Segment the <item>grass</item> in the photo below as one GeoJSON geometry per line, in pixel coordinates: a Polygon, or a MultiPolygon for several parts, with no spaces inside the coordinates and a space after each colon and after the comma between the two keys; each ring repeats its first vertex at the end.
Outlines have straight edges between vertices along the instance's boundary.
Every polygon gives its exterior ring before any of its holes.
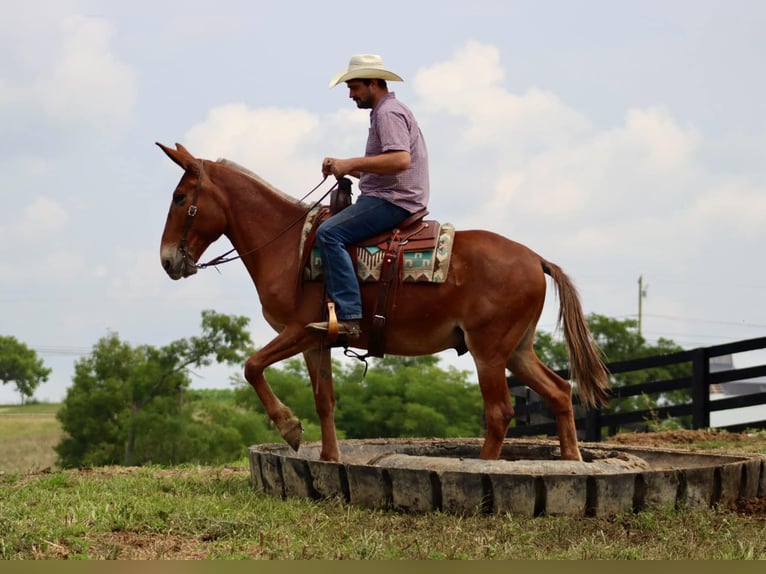
{"type": "MultiPolygon", "coordinates": [[[[277,499],[253,490],[246,461],[223,467],[107,467],[73,470],[56,470],[51,448],[61,434],[55,416],[57,405],[30,405],[18,407],[0,407],[0,463],[5,466],[0,482],[0,559],[365,559],[671,559],[766,559],[766,516],[763,512],[747,514],[721,509],[697,508],[662,509],[603,518],[555,517],[526,518],[512,515],[455,516],[441,513],[419,515],[361,509],[336,500],[277,499]]],[[[724,435],[697,436],[697,442],[667,445],[672,447],[766,453],[766,433],[756,433],[732,442],[724,435]]],[[[656,434],[660,440],[686,440],[686,433],[656,434]]]]}
{"type": "Polygon", "coordinates": [[[724,510],[687,508],[627,514],[605,519],[566,517],[524,518],[510,515],[461,517],[438,513],[414,515],[360,509],[335,500],[276,499],[254,491],[249,483],[249,472],[243,461],[241,465],[228,467],[132,468],[116,467],[9,476],[0,479],[0,559],[494,559],[766,559],[765,517],[743,516],[724,510]]]}

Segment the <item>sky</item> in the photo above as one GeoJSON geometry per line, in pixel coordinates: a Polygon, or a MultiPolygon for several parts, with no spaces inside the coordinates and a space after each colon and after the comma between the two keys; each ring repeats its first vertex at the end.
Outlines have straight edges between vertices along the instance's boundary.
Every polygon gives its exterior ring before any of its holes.
{"type": "MultiPolygon", "coordinates": [[[[363,3],[334,1],[294,3],[281,0],[148,1],[28,0],[4,6],[0,31],[0,335],[13,336],[36,351],[53,373],[34,395],[40,401],[63,401],[78,362],[109,332],[132,344],[158,346],[199,334],[202,310],[249,316],[252,341],[260,347],[274,335],[262,317],[256,293],[240,262],[206,270],[184,281],[171,281],[160,266],[159,243],[171,197],[182,172],[154,144],[183,143],[196,157],[233,159],[292,196],[301,197],[320,181],[321,158],[362,155],[369,115],[353,105],[344,86],[328,89],[329,80],[358,53],[381,54],[387,67],[406,80],[389,86],[416,114],[430,151],[431,217],[463,229],[489,229],[521,242],[562,267],[578,286],[585,312],[632,320],[641,317],[642,335],[651,343],[663,337],[691,349],[766,335],[766,267],[762,261],[766,240],[766,44],[766,4],[758,0],[534,1],[494,0],[363,3]]],[[[240,369],[217,367],[193,373],[193,388],[226,388],[240,369]]],[[[550,288],[539,328],[552,333],[559,302],[550,288]]],[[[470,358],[444,352],[441,365],[471,370],[470,358]]],[[[735,356],[735,367],[766,362],[761,352],[735,356]]],[[[0,404],[20,401],[13,385],[0,386],[0,404]]],[[[224,237],[202,256],[206,260],[230,248],[224,237]]]]}

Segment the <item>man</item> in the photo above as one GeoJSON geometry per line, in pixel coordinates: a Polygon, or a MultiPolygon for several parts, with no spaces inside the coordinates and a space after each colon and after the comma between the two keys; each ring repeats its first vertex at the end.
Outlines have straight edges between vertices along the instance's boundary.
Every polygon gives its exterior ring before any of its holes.
{"type": "MultiPolygon", "coordinates": [[[[412,214],[426,208],[429,197],[428,157],[426,144],[417,122],[409,108],[397,100],[394,92],[389,92],[386,81],[403,81],[399,75],[385,69],[381,57],[376,55],[356,55],[351,58],[347,69],[336,75],[329,84],[331,88],[345,81],[351,97],[360,109],[370,109],[370,127],[364,157],[346,158],[326,157],[322,163],[322,175],[332,175],[339,179],[347,175],[359,178],[360,195],[355,203],[328,219],[318,228],[316,236],[321,255],[328,297],[334,302],[338,319],[338,334],[352,338],[359,337],[362,312],[360,290],[355,268],[346,247],[383,231],[394,228],[412,214]]],[[[327,321],[306,325],[311,330],[328,331],[327,321]]]]}

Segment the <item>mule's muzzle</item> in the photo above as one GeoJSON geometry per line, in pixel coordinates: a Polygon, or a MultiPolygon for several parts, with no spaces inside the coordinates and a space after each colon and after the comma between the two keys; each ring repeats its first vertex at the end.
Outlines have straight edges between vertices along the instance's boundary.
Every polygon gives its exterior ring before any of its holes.
{"type": "Polygon", "coordinates": [[[171,279],[176,280],[188,277],[197,273],[198,269],[192,257],[187,252],[177,249],[170,252],[161,252],[161,260],[163,268],[171,279]]]}

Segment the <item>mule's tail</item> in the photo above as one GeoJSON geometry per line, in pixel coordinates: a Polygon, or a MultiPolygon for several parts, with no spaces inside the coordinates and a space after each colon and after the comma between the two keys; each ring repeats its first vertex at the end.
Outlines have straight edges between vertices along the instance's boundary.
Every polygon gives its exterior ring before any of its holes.
{"type": "Polygon", "coordinates": [[[558,293],[560,304],[558,324],[562,326],[568,353],[570,366],[570,378],[576,382],[581,401],[591,407],[606,404],[609,387],[609,374],[601,359],[601,352],[589,329],[581,306],[578,292],[569,278],[560,267],[543,259],[542,264],[543,271],[553,279],[558,293]]]}

